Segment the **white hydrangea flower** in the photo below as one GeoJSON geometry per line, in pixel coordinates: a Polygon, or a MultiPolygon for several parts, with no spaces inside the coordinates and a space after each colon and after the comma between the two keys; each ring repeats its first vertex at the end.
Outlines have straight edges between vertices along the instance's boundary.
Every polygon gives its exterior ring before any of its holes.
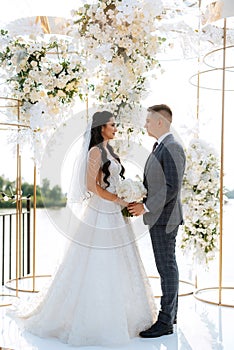
{"type": "Polygon", "coordinates": [[[146,190],[141,181],[134,181],[131,179],[126,179],[122,181],[121,181],[116,185],[116,189],[118,196],[128,202],[140,201],[141,200],[145,197],[146,193],[146,190]]]}
{"type": "Polygon", "coordinates": [[[191,141],[187,151],[187,161],[182,190],[182,198],[185,222],[183,226],[182,240],[181,247],[186,251],[191,251],[195,260],[200,263],[206,263],[213,258],[218,247],[219,227],[219,160],[214,149],[208,145],[205,141],[199,139],[195,139],[191,141]]]}

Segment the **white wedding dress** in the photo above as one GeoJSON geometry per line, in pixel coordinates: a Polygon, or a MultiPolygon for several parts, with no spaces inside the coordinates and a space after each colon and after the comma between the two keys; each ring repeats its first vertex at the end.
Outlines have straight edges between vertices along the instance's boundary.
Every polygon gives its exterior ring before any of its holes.
{"type": "MultiPolygon", "coordinates": [[[[123,218],[120,206],[113,202],[105,200],[94,194],[88,201],[76,232],[52,281],[48,288],[34,297],[33,304],[24,305],[19,303],[15,310],[11,310],[11,316],[20,322],[26,330],[41,337],[57,337],[63,342],[75,346],[93,345],[98,346],[113,346],[125,344],[132,338],[138,336],[139,332],[151,326],[156,321],[156,308],[150,285],[141,260],[133,230],[129,219],[123,218]]],[[[119,180],[120,164],[112,158],[109,169],[111,174],[108,180],[110,184],[108,191],[115,192],[115,185],[119,180]]]]}

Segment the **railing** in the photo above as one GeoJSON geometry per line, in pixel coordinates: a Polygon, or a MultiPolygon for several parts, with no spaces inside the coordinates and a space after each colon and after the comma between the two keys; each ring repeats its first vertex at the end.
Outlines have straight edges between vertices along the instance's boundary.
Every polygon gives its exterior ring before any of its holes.
{"type": "MultiPolygon", "coordinates": [[[[1,270],[0,275],[2,287],[6,282],[6,281],[16,277],[16,265],[15,261],[16,257],[16,211],[11,213],[0,213],[0,249],[1,253],[0,257],[1,261],[1,270]]],[[[31,265],[30,246],[31,248],[31,233],[30,229],[31,223],[30,211],[31,207],[31,202],[30,198],[26,198],[26,209],[22,209],[22,223],[21,232],[22,236],[21,243],[21,248],[19,277],[23,277],[30,273],[31,265]]]]}

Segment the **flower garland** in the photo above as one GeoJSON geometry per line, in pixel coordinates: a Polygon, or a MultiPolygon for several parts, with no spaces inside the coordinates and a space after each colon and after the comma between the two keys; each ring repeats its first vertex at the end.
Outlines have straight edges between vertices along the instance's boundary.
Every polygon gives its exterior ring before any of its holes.
{"type": "Polygon", "coordinates": [[[184,219],[185,223],[183,227],[181,248],[192,253],[194,258],[199,263],[206,263],[213,258],[217,250],[219,233],[219,161],[214,149],[205,142],[199,139],[195,139],[191,141],[187,150],[187,163],[182,190],[182,199],[184,211],[184,219]]]}

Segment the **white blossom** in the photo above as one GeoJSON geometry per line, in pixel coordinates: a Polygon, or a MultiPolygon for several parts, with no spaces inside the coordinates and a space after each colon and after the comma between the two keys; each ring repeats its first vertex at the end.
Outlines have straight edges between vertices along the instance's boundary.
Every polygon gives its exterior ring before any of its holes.
{"type": "Polygon", "coordinates": [[[184,221],[181,246],[185,251],[189,250],[193,253],[194,261],[201,263],[206,263],[213,258],[218,247],[219,227],[219,160],[214,149],[208,145],[205,141],[199,139],[195,139],[191,141],[187,150],[187,162],[182,191],[182,198],[184,214],[184,221]]]}
{"type": "Polygon", "coordinates": [[[122,181],[121,181],[116,185],[116,189],[118,196],[128,202],[140,201],[141,200],[144,198],[147,192],[142,182],[140,181],[135,181],[131,179],[126,179],[122,181]]]}
{"type": "MultiPolygon", "coordinates": [[[[143,97],[145,97],[147,91],[146,82],[146,75],[148,71],[158,67],[158,63],[155,58],[156,54],[159,50],[159,45],[160,39],[156,35],[156,16],[161,14],[162,8],[162,4],[159,0],[156,5],[152,0],[126,0],[120,1],[112,0],[103,2],[98,0],[94,3],[87,3],[76,10],[72,11],[73,21],[70,22],[69,32],[74,38],[73,42],[76,47],[82,47],[82,54],[86,58],[87,66],[86,77],[90,87],[89,92],[91,99],[95,100],[97,105],[101,107],[107,104],[111,107],[119,120],[121,120],[122,110],[125,110],[127,106],[131,106],[130,111],[140,106],[143,97]],[[153,9],[152,13],[149,12],[153,9]]],[[[131,119],[132,129],[138,131],[135,127],[135,115],[131,113],[127,116],[131,119]]]]}

